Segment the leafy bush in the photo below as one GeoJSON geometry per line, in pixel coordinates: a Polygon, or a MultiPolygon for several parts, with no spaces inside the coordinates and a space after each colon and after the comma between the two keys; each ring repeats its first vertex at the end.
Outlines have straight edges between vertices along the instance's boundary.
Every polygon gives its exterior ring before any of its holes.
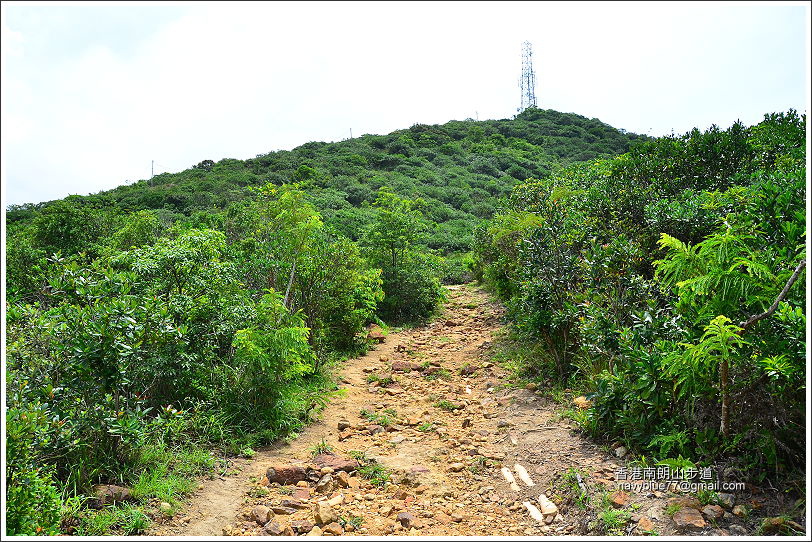
{"type": "MultiPolygon", "coordinates": [[[[476,233],[474,272],[505,300],[518,334],[543,346],[546,355],[555,361],[560,380],[586,388],[593,403],[583,423],[593,434],[625,442],[662,458],[679,454],[709,462],[730,462],[758,477],[781,476],[802,465],[805,360],[803,267],[805,262],[805,176],[803,141],[806,118],[793,112],[766,116],[762,123],[748,129],[737,123],[726,131],[713,128],[644,142],[617,158],[566,168],[550,179],[529,180],[515,188],[506,207],[476,233]]],[[[545,363],[525,361],[527,371],[544,372],[545,363]]]]}

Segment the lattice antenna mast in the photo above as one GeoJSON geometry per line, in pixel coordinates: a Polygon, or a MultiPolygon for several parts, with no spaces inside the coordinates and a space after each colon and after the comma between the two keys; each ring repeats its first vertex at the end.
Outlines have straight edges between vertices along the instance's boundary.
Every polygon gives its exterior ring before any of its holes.
{"type": "Polygon", "coordinates": [[[532,46],[529,41],[522,42],[522,74],[520,79],[521,97],[521,105],[518,111],[521,112],[530,107],[537,107],[535,92],[535,75],[532,62],[532,46]]]}

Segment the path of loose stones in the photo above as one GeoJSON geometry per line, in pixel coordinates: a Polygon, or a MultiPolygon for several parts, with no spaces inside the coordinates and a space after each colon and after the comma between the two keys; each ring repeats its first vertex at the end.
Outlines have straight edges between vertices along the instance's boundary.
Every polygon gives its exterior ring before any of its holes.
{"type": "MultiPolygon", "coordinates": [[[[425,536],[583,534],[588,520],[575,504],[556,497],[563,472],[577,468],[591,488],[604,487],[613,506],[631,512],[627,532],[657,531],[665,535],[677,528],[695,532],[712,532],[702,517],[711,514],[733,516],[719,507],[704,507],[686,497],[613,491],[618,460],[592,442],[572,433],[569,423],[558,415],[557,407],[530,389],[505,388],[509,372],[489,359],[488,346],[501,324],[502,308],[473,286],[452,288],[442,317],[425,326],[392,333],[365,356],[345,362],[339,377],[345,395],[334,398],[315,421],[290,442],[257,452],[253,460],[235,460],[233,474],[204,483],[186,511],[155,526],[150,535],[373,535],[404,534],[425,536]],[[375,478],[361,472],[362,464],[371,460],[381,466],[386,476],[375,478]],[[687,513],[669,518],[665,512],[667,505],[680,506],[687,513]]],[[[722,528],[711,534],[728,534],[722,528]]]]}

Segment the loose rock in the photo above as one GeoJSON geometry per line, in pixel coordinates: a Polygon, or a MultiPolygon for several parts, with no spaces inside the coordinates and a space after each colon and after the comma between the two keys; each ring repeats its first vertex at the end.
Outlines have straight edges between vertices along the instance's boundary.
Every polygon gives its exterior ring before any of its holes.
{"type": "Polygon", "coordinates": [[[718,493],[717,498],[719,502],[723,507],[728,508],[732,508],[735,503],[735,496],[730,493],[718,493]]]}
{"type": "Polygon", "coordinates": [[[344,534],[344,529],[338,522],[333,522],[325,526],[322,530],[324,533],[331,534],[335,536],[340,536],[344,534]]]}
{"type": "Polygon", "coordinates": [[[316,503],[314,514],[315,523],[322,525],[338,521],[337,515],[331,506],[328,504],[319,502],[321,503],[316,503]]]}
{"type": "Polygon", "coordinates": [[[135,500],[131,495],[130,489],[122,486],[112,485],[98,485],[93,488],[94,492],[95,501],[93,504],[100,507],[120,502],[130,502],[135,500]]]}
{"type": "Polygon", "coordinates": [[[323,494],[332,492],[334,488],[333,478],[331,474],[325,474],[318,482],[316,485],[315,490],[317,493],[321,493],[323,494]]]}
{"type": "Polygon", "coordinates": [[[651,531],[655,529],[655,525],[650,519],[646,517],[641,517],[637,525],[637,531],[651,531]]]}
{"type": "Polygon", "coordinates": [[[742,517],[746,516],[747,515],[749,511],[747,507],[743,505],[736,505],[735,507],[734,505],[732,512],[735,516],[742,517]]]}
{"type": "Polygon", "coordinates": [[[283,464],[271,465],[267,470],[266,476],[271,483],[275,482],[284,485],[291,484],[306,480],[307,474],[304,468],[298,465],[283,464]]]}
{"type": "Polygon", "coordinates": [[[704,516],[710,519],[717,519],[721,518],[724,514],[724,510],[721,506],[715,505],[707,505],[701,510],[704,516]]]}
{"type": "Polygon", "coordinates": [[[694,508],[682,508],[675,513],[673,517],[673,522],[678,530],[702,530],[706,525],[706,523],[699,511],[694,508]]]}
{"type": "Polygon", "coordinates": [[[282,536],[284,532],[284,528],[277,522],[273,521],[269,521],[268,523],[264,525],[264,529],[265,533],[271,536],[282,536]]]}
{"type": "Polygon", "coordinates": [[[293,531],[298,534],[304,534],[310,532],[314,528],[314,524],[312,522],[305,520],[296,520],[292,521],[290,525],[293,531]]]}
{"type": "Polygon", "coordinates": [[[397,516],[397,520],[404,528],[409,529],[416,527],[416,521],[414,517],[411,513],[407,512],[400,512],[397,516]]]}
{"type": "Polygon", "coordinates": [[[625,507],[628,503],[630,499],[629,494],[623,491],[615,491],[610,497],[610,501],[613,507],[617,508],[621,508],[625,507]]]}
{"type": "Polygon", "coordinates": [[[359,468],[358,460],[346,458],[330,454],[318,454],[312,461],[314,465],[320,469],[326,467],[332,468],[334,472],[342,471],[351,472],[359,468]]]}
{"type": "Polygon", "coordinates": [[[269,520],[273,518],[273,515],[270,508],[266,506],[262,505],[256,505],[252,510],[251,514],[251,518],[257,523],[261,525],[265,525],[269,520]]]}

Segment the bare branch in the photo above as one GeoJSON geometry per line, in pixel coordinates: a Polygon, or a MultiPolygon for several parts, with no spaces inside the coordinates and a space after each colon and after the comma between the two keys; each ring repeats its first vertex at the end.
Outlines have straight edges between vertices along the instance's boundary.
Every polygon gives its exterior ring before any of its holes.
{"type": "Polygon", "coordinates": [[[754,315],[739,324],[742,329],[738,335],[742,335],[748,327],[757,322],[768,317],[774,313],[778,307],[780,302],[785,298],[789,290],[799,277],[801,272],[806,267],[806,259],[803,259],[798,265],[786,284],[772,305],[764,312],[760,314],[754,315]]]}

